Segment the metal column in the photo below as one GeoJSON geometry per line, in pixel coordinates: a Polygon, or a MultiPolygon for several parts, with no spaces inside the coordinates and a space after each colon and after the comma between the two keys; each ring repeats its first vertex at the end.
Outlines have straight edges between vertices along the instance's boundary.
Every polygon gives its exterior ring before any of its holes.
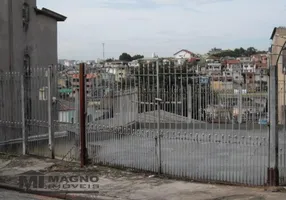
{"type": "Polygon", "coordinates": [[[27,154],[27,138],[26,121],[26,114],[25,99],[25,84],[24,75],[21,75],[21,109],[22,125],[22,154],[25,155],[27,154]]]}
{"type": "Polygon", "coordinates": [[[54,158],[54,136],[53,125],[53,121],[52,117],[53,115],[53,111],[52,106],[53,108],[52,88],[52,69],[50,66],[48,69],[48,126],[49,144],[50,156],[53,160],[54,158]]]}
{"type": "Polygon", "coordinates": [[[269,146],[269,158],[270,162],[268,168],[268,184],[272,186],[277,186],[279,185],[279,181],[278,158],[278,143],[279,137],[277,125],[278,125],[278,83],[277,78],[278,80],[278,74],[277,72],[278,70],[276,65],[270,67],[270,84],[269,93],[270,121],[269,146]]]}
{"type": "Polygon", "coordinates": [[[157,153],[158,169],[158,173],[161,174],[162,172],[161,149],[161,138],[160,123],[161,119],[160,118],[160,110],[161,104],[160,106],[162,99],[160,97],[160,90],[159,73],[159,63],[157,59],[156,64],[156,70],[157,88],[157,98],[155,99],[157,102],[157,113],[158,111],[157,128],[158,133],[157,142],[157,153]]]}
{"type": "Polygon", "coordinates": [[[79,76],[80,88],[80,127],[80,143],[81,147],[80,152],[81,167],[84,167],[87,163],[87,158],[86,139],[86,104],[85,106],[86,102],[85,94],[86,96],[85,89],[85,64],[81,63],[83,64],[80,64],[80,72],[79,76]]]}

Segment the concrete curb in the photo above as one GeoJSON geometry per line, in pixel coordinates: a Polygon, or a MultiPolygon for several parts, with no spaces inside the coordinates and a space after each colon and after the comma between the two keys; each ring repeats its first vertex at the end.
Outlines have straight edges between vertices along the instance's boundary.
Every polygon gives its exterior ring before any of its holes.
{"type": "Polygon", "coordinates": [[[89,196],[89,194],[71,194],[67,193],[57,194],[44,193],[35,191],[29,191],[27,192],[20,188],[16,186],[7,184],[0,183],[0,188],[4,189],[11,190],[18,192],[32,194],[36,195],[49,197],[54,198],[69,200],[110,200],[110,198],[103,197],[97,196],[89,196]]]}

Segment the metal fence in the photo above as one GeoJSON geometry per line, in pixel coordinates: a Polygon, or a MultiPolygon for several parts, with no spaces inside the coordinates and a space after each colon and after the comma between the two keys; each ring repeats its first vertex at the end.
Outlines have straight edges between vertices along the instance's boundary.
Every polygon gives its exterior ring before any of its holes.
{"type": "Polygon", "coordinates": [[[97,109],[103,116],[97,119],[92,119],[88,125],[88,136],[87,143],[90,157],[94,163],[117,166],[128,167],[161,173],[173,176],[195,180],[223,182],[252,185],[262,185],[267,184],[267,171],[269,164],[268,156],[269,142],[269,133],[267,123],[268,98],[267,87],[261,79],[261,74],[257,80],[247,78],[242,82],[236,82],[227,76],[203,76],[196,73],[193,66],[183,65],[175,65],[171,63],[154,62],[135,68],[114,69],[110,67],[90,70],[93,73],[99,75],[112,70],[116,77],[112,76],[94,86],[97,90],[89,97],[89,103],[97,105],[97,109]]]}
{"type": "Polygon", "coordinates": [[[74,160],[78,154],[78,124],[74,123],[69,123],[64,120],[59,118],[63,112],[71,110],[67,107],[75,101],[75,100],[62,95],[58,89],[58,81],[62,69],[58,66],[44,66],[46,67],[32,68],[24,74],[16,73],[4,73],[0,75],[0,100],[1,104],[0,117],[0,150],[3,152],[21,154],[27,154],[71,160],[74,160]]]}
{"type": "MultiPolygon", "coordinates": [[[[136,67],[120,66],[108,66],[97,68],[88,67],[85,72],[86,122],[86,146],[89,160],[96,164],[134,168],[198,181],[221,182],[250,185],[266,185],[270,183],[270,162],[269,104],[269,81],[268,74],[237,74],[243,78],[235,80],[234,74],[230,75],[223,72],[202,74],[197,67],[186,63],[177,64],[172,61],[155,60],[149,63],[143,63],[136,67]]],[[[26,144],[28,153],[68,160],[79,160],[80,154],[80,126],[79,89],[80,84],[78,72],[74,72],[55,66],[48,68],[32,69],[29,75],[9,73],[0,76],[1,111],[0,118],[1,141],[0,145],[1,151],[20,153],[26,144]],[[11,95],[8,91],[13,91],[11,95]]],[[[280,184],[285,184],[285,128],[279,128],[279,160],[280,184]]]]}

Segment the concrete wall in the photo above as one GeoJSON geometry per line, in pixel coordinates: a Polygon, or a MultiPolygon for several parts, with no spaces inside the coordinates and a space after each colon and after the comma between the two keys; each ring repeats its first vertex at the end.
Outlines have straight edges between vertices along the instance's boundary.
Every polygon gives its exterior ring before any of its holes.
{"type": "Polygon", "coordinates": [[[34,58],[35,60],[34,64],[35,63],[36,65],[40,65],[40,67],[44,67],[53,64],[57,64],[58,62],[58,51],[57,42],[58,44],[57,37],[57,23],[55,20],[48,17],[42,15],[38,15],[37,17],[36,36],[35,35],[36,48],[34,52],[35,56],[34,58]]]}
{"type": "Polygon", "coordinates": [[[0,56],[1,64],[0,62],[1,67],[0,68],[0,72],[7,71],[9,68],[9,31],[8,24],[9,26],[8,9],[8,0],[1,0],[0,3],[0,45],[1,43],[0,50],[0,56]]]}
{"type": "Polygon", "coordinates": [[[127,124],[131,122],[136,121],[138,113],[138,96],[136,92],[131,92],[133,93],[127,93],[122,95],[116,96],[113,100],[113,108],[114,118],[118,119],[119,120],[119,124],[122,125],[127,124]]]}
{"type": "Polygon", "coordinates": [[[36,15],[34,8],[36,5],[36,0],[19,0],[15,1],[1,0],[0,3],[0,59],[1,60],[0,67],[0,72],[14,71],[23,72],[23,62],[25,49],[27,46],[31,59],[31,65],[34,66],[40,65],[45,66],[49,64],[57,64],[57,21],[48,17],[41,15],[36,15]],[[30,5],[29,11],[30,15],[29,27],[27,32],[24,31],[22,21],[22,8],[24,1],[30,5]],[[10,65],[10,54],[12,59],[10,65]],[[11,23],[11,27],[9,27],[9,23],[11,23]]]}
{"type": "MultiPolygon", "coordinates": [[[[25,71],[24,66],[24,56],[26,51],[31,59],[30,67],[46,67],[50,64],[57,64],[57,21],[51,18],[41,15],[36,15],[34,8],[36,7],[36,0],[0,0],[0,7],[0,72],[18,72],[22,73],[25,71]],[[22,12],[24,2],[29,5],[29,25],[27,31],[24,30],[22,12]]],[[[2,112],[0,115],[0,120],[5,120],[9,122],[19,121],[21,118],[21,102],[18,101],[21,99],[21,86],[20,77],[10,77],[9,84],[0,81],[0,94],[8,94],[0,96],[0,108],[2,112]]],[[[47,101],[39,101],[39,88],[47,86],[47,79],[42,72],[35,74],[33,74],[39,76],[29,81],[31,86],[31,92],[28,96],[26,102],[26,107],[32,107],[25,112],[31,112],[31,116],[26,118],[36,120],[34,130],[28,130],[32,134],[40,134],[41,131],[46,132],[46,128],[42,129],[40,127],[40,122],[47,122],[48,117],[47,110],[47,101]]],[[[17,138],[22,132],[17,133],[6,125],[0,124],[0,132],[4,133],[11,138],[17,138]]],[[[56,82],[55,80],[52,86],[55,86],[56,82]]]]}
{"type": "Polygon", "coordinates": [[[137,92],[133,91],[135,92],[125,92],[125,94],[117,94],[111,97],[107,97],[102,99],[101,103],[104,108],[107,109],[113,110],[113,118],[97,121],[99,125],[100,124],[108,125],[113,126],[123,126],[135,121],[138,119],[138,96],[137,92]]]}

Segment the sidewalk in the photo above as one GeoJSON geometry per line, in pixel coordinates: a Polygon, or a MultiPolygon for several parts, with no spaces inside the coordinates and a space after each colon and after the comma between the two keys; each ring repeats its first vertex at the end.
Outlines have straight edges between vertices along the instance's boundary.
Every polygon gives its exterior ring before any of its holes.
{"type": "Polygon", "coordinates": [[[95,175],[99,177],[99,194],[63,194],[56,197],[67,199],[78,199],[121,200],[207,200],[286,200],[286,193],[280,192],[267,191],[262,188],[250,188],[229,186],[205,184],[201,184],[189,182],[172,180],[159,178],[151,174],[139,173],[134,173],[130,171],[123,171],[106,167],[96,166],[91,166],[82,170],[78,164],[48,159],[43,159],[32,157],[11,157],[0,154],[0,187],[8,189],[18,189],[18,179],[17,175],[32,170],[41,172],[48,175],[50,173],[59,172],[63,174],[75,175],[79,173],[84,173],[90,175],[95,175]]]}

